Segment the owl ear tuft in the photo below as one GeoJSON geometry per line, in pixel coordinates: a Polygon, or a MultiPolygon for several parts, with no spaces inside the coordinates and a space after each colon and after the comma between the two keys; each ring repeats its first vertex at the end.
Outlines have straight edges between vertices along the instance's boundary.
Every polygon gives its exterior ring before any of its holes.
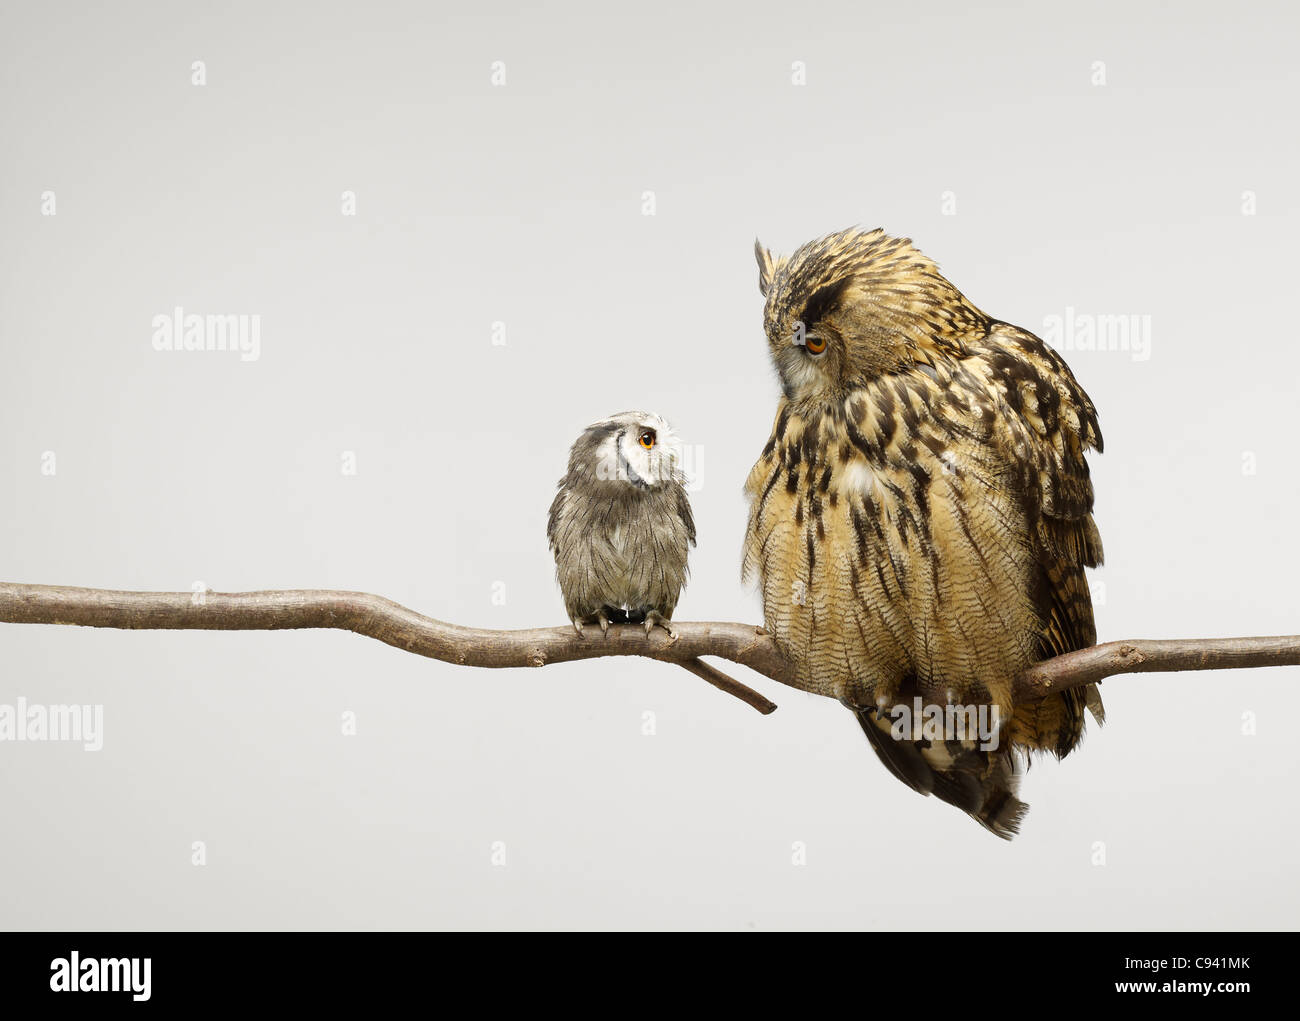
{"type": "Polygon", "coordinates": [[[759,289],[762,296],[766,297],[770,289],[775,268],[774,260],[770,251],[763,246],[756,237],[754,250],[759,269],[759,289]]]}

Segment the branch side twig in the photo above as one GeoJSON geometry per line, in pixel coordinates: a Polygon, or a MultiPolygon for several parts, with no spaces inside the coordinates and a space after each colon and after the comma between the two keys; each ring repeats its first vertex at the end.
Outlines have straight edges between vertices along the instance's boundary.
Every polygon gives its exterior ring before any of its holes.
{"type": "MultiPolygon", "coordinates": [[[[0,623],[55,624],[127,629],[263,630],[326,628],[348,630],[415,654],[458,665],[492,668],[530,667],[610,656],[640,656],[679,665],[765,714],[775,710],[775,703],[697,658],[705,655],[727,659],[790,687],[809,691],[764,629],[746,624],[673,622],[675,642],[658,628],[649,636],[637,625],[612,626],[605,637],[591,631],[579,638],[569,626],[506,631],[469,628],[429,618],[388,599],[366,593],[323,590],[289,590],[242,593],[136,592],[0,582],[0,623]]],[[[1212,639],[1142,640],[1112,642],[1059,656],[1033,666],[1018,679],[1016,700],[1032,700],[1119,674],[1300,665],[1300,636],[1212,639]]]]}

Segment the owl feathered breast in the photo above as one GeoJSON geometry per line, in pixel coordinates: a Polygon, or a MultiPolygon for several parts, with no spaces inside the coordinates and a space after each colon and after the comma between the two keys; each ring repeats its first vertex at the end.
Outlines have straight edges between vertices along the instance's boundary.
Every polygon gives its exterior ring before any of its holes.
{"type": "Polygon", "coordinates": [[[1015,677],[1035,661],[1096,642],[1085,568],[1102,562],[1102,545],[1091,515],[1093,495],[1084,451],[1103,445],[1094,407],[1059,356],[1031,334],[986,316],[966,300],[908,240],[851,230],[805,246],[788,261],[777,262],[759,248],[760,285],[767,297],[765,327],[783,389],[772,434],[746,484],[751,503],[745,550],[745,575],[760,579],[767,628],[796,663],[807,687],[853,706],[875,750],[895,775],[917,789],[958,805],[1002,837],[1014,833],[1025,807],[1016,797],[1017,751],[1046,750],[1064,756],[1081,740],[1085,705],[1102,712],[1095,687],[1016,707],[1012,696],[1015,677]],[[1004,724],[998,750],[979,753],[969,741],[896,741],[883,709],[919,697],[927,702],[995,705],[1004,724]]]}

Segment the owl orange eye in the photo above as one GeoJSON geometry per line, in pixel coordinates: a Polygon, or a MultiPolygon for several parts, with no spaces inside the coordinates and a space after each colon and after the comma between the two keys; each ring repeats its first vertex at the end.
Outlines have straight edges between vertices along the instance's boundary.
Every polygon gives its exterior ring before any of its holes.
{"type": "Polygon", "coordinates": [[[639,435],[639,442],[645,449],[649,450],[653,448],[656,442],[656,433],[652,430],[646,430],[639,435]]]}
{"type": "Polygon", "coordinates": [[[808,352],[815,355],[820,354],[826,350],[826,339],[813,335],[805,337],[805,346],[808,352]]]}

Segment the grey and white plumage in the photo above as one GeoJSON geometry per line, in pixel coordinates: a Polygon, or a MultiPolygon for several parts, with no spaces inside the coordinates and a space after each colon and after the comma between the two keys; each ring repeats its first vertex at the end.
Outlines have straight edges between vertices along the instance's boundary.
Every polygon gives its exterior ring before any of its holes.
{"type": "Polygon", "coordinates": [[[610,622],[644,622],[648,634],[657,623],[675,637],[669,623],[687,576],[688,549],[695,544],[695,524],[684,486],[679,444],[668,423],[658,415],[630,410],[589,425],[571,447],[568,468],[549,511],[547,535],[556,560],[558,581],[570,620],[581,636],[584,624],[597,622],[605,632],[610,622]]]}

